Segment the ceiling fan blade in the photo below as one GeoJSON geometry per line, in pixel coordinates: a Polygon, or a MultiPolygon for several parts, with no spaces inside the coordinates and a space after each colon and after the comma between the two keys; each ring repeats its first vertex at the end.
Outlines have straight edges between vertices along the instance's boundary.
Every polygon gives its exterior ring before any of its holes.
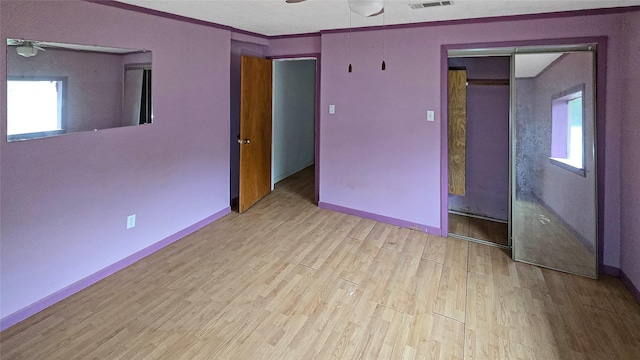
{"type": "Polygon", "coordinates": [[[373,17],[378,16],[384,13],[384,9],[383,7],[380,11],[374,14],[367,16],[369,17],[373,17]]]}
{"type": "Polygon", "coordinates": [[[34,44],[33,43],[32,47],[39,50],[44,51],[45,51],[47,50],[42,47],[38,45],[34,44]]]}
{"type": "Polygon", "coordinates": [[[285,0],[286,3],[298,3],[306,1],[307,0],[285,0]]]}

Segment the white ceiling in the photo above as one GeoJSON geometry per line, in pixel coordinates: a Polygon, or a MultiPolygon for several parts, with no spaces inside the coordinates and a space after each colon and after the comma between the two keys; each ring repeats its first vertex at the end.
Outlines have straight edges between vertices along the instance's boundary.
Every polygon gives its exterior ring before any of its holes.
{"type": "MultiPolygon", "coordinates": [[[[269,36],[310,33],[334,29],[345,29],[350,27],[350,14],[347,0],[309,0],[299,3],[288,4],[283,0],[117,0],[120,2],[200,20],[232,27],[238,29],[269,36]]],[[[385,24],[401,24],[524,14],[529,14],[640,5],[640,0],[454,0],[453,6],[435,7],[413,10],[407,5],[411,3],[426,2],[431,0],[385,0],[385,15],[367,18],[355,14],[351,16],[351,27],[381,26],[384,18],[385,24]]]]}
{"type": "Polygon", "coordinates": [[[542,54],[516,54],[515,69],[515,78],[531,78],[536,76],[557,59],[565,53],[544,53],[542,54]]]}

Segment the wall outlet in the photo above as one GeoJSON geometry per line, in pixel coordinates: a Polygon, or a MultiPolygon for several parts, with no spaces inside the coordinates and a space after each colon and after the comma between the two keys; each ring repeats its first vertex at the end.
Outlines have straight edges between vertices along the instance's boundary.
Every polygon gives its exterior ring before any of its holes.
{"type": "Polygon", "coordinates": [[[125,228],[129,229],[135,227],[136,219],[136,214],[132,214],[127,217],[127,227],[125,228]]]}
{"type": "Polygon", "coordinates": [[[329,105],[329,114],[335,114],[335,105],[329,105]]]}
{"type": "Polygon", "coordinates": [[[428,110],[427,113],[427,121],[434,121],[435,117],[434,111],[430,110],[428,110]]]}

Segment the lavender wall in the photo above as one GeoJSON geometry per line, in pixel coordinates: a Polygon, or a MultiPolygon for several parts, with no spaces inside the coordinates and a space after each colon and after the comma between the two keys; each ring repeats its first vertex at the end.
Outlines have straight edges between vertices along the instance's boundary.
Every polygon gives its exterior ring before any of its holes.
{"type": "MultiPolygon", "coordinates": [[[[592,53],[587,52],[565,54],[533,79],[524,79],[524,86],[519,86],[522,79],[516,79],[516,102],[517,110],[515,123],[516,133],[516,189],[519,198],[530,195],[554,211],[569,227],[575,231],[583,243],[590,251],[595,252],[596,246],[595,222],[596,218],[596,172],[593,155],[588,150],[594,148],[594,116],[593,70],[592,53]],[[551,103],[554,96],[582,84],[585,86],[583,99],[584,103],[585,153],[585,177],[553,164],[549,161],[552,133],[551,103]]],[[[515,62],[516,69],[519,64],[517,55],[515,62]]]]}
{"type": "Polygon", "coordinates": [[[152,52],[147,51],[145,52],[138,52],[129,54],[122,56],[122,67],[133,64],[152,64],[153,56],[152,52]]]}
{"type": "MultiPolygon", "coordinates": [[[[160,18],[87,2],[0,1],[0,38],[32,38],[52,41],[131,48],[145,48],[153,51],[155,124],[145,126],[118,128],[22,142],[0,143],[1,279],[0,317],[5,317],[198,222],[228,208],[229,194],[229,69],[230,35],[227,31],[160,18]],[[137,213],[136,228],[125,230],[126,216],[137,213]],[[193,43],[199,44],[199,56],[193,56],[193,43]]],[[[0,117],[0,138],[6,137],[6,111],[0,117]]],[[[0,61],[0,80],[6,77],[6,61],[3,55],[0,61]]],[[[6,102],[6,84],[2,81],[0,103],[6,102]]]]}
{"type": "MultiPolygon", "coordinates": [[[[509,124],[510,90],[509,86],[486,86],[470,84],[467,88],[467,122],[466,145],[466,196],[448,195],[448,205],[449,209],[508,221],[509,195],[509,124]]],[[[474,57],[472,58],[449,58],[449,68],[466,68],[468,79],[497,79],[510,80],[510,57],[474,57]]]]}
{"type": "Polygon", "coordinates": [[[263,58],[265,49],[264,45],[241,41],[231,40],[230,59],[230,81],[229,85],[230,97],[230,184],[230,200],[237,198],[239,194],[239,176],[240,146],[237,142],[237,137],[240,132],[240,102],[241,60],[241,56],[244,55],[263,58]]]}
{"type": "Polygon", "coordinates": [[[474,44],[594,36],[609,36],[606,100],[606,119],[602,119],[605,128],[606,154],[600,159],[604,169],[603,194],[605,203],[604,214],[604,264],[619,267],[619,165],[618,140],[621,114],[620,107],[614,106],[615,100],[624,90],[621,84],[622,75],[620,52],[625,44],[618,40],[620,22],[626,14],[605,15],[458,25],[449,25],[385,30],[387,71],[380,71],[382,36],[380,31],[353,32],[351,44],[348,33],[327,33],[322,35],[322,52],[321,109],[326,109],[329,104],[336,104],[336,115],[321,112],[320,167],[320,198],[322,202],[436,228],[441,224],[441,101],[441,46],[451,44],[474,44]],[[435,110],[436,122],[426,122],[427,109],[435,110]],[[346,73],[349,62],[353,63],[354,73],[346,73]]]}
{"type": "Polygon", "coordinates": [[[623,23],[622,34],[622,40],[626,46],[622,56],[627,60],[624,68],[626,88],[621,94],[624,112],[622,121],[621,142],[621,190],[622,194],[621,219],[621,269],[628,278],[634,285],[636,289],[640,289],[640,223],[639,219],[640,215],[640,144],[640,99],[638,95],[638,84],[640,84],[640,69],[638,65],[640,42],[640,12],[627,14],[623,23]]]}
{"type": "Polygon", "coordinates": [[[321,35],[309,35],[311,36],[295,37],[287,37],[271,39],[264,55],[271,57],[290,55],[311,54],[316,54],[321,52],[321,35]]]}
{"type": "Polygon", "coordinates": [[[30,58],[25,58],[17,54],[13,46],[7,52],[7,66],[8,76],[35,76],[66,77],[65,129],[70,133],[74,132],[122,126],[122,102],[123,80],[122,55],[50,49],[46,51],[40,51],[37,56],[30,58]]]}

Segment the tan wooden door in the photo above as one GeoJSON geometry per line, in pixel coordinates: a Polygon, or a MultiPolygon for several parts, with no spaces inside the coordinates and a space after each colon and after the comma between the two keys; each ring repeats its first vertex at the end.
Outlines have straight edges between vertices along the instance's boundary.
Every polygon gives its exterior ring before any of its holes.
{"type": "Polygon", "coordinates": [[[448,188],[450,194],[465,196],[466,158],[466,85],[467,77],[466,70],[449,70],[448,73],[448,188]]]}
{"type": "Polygon", "coordinates": [[[240,144],[239,210],[242,213],[271,191],[271,160],[272,138],[272,60],[242,56],[241,61],[241,100],[240,123],[240,136],[238,140],[240,144]]]}

